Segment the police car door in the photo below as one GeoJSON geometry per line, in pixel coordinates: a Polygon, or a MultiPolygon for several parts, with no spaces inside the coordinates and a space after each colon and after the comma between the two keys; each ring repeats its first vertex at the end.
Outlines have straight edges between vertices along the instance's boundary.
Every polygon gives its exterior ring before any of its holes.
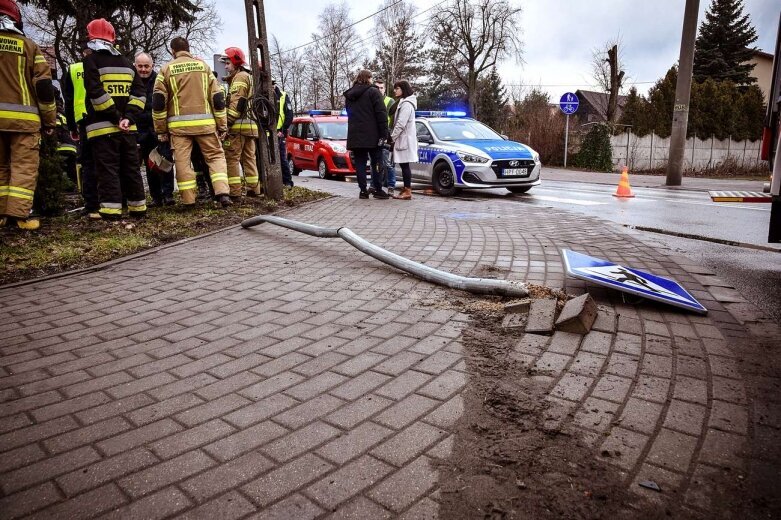
{"type": "Polygon", "coordinates": [[[410,164],[412,177],[426,181],[431,181],[431,161],[433,157],[433,153],[430,148],[434,140],[432,134],[426,125],[422,122],[416,120],[416,130],[418,145],[418,162],[410,164]]]}

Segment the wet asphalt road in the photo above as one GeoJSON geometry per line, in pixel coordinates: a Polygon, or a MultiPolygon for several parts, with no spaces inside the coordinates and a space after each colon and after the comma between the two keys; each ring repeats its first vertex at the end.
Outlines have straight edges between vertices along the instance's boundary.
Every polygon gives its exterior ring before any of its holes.
{"type": "MultiPolygon", "coordinates": [[[[635,198],[625,199],[614,198],[615,186],[592,183],[544,180],[544,184],[533,188],[526,195],[512,195],[504,189],[478,190],[463,190],[454,199],[470,201],[469,212],[480,211],[473,204],[489,199],[501,199],[510,204],[527,204],[547,206],[598,217],[637,229],[676,253],[691,258],[713,270],[718,277],[734,286],[745,298],[771,317],[781,322],[781,244],[769,244],[766,239],[770,213],[770,204],[713,203],[705,191],[687,191],[652,188],[633,188],[635,198]],[[729,243],[738,243],[744,246],[734,246],[729,243]]],[[[313,171],[301,173],[301,179],[312,180],[314,185],[333,186],[338,191],[344,191],[345,183],[339,180],[321,181],[313,171]]],[[[354,183],[354,179],[348,179],[347,183],[354,183]]]]}

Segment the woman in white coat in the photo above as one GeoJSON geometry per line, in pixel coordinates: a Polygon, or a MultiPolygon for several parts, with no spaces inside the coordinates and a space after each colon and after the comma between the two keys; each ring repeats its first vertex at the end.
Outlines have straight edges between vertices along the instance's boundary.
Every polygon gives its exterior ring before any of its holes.
{"type": "Polygon", "coordinates": [[[401,98],[397,105],[393,127],[391,133],[391,140],[393,144],[393,160],[400,165],[402,173],[404,187],[398,195],[394,195],[394,199],[411,200],[411,174],[410,163],[418,161],[418,151],[415,118],[415,111],[417,107],[417,101],[409,81],[401,80],[394,83],[394,97],[401,98]]]}

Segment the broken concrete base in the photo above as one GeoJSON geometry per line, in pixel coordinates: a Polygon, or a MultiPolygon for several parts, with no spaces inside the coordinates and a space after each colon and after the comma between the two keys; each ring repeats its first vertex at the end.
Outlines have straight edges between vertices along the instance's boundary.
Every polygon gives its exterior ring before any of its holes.
{"type": "Polygon", "coordinates": [[[503,320],[502,324],[502,328],[514,329],[515,328],[524,328],[527,322],[527,314],[515,313],[506,314],[503,320]]]}
{"type": "Polygon", "coordinates": [[[529,311],[531,302],[531,299],[525,297],[525,299],[513,301],[508,303],[504,305],[504,310],[506,314],[513,313],[525,313],[529,311]]]}
{"type": "Polygon", "coordinates": [[[583,335],[589,332],[597,317],[597,305],[591,296],[587,293],[571,300],[566,303],[555,325],[556,329],[559,330],[583,335]]]}

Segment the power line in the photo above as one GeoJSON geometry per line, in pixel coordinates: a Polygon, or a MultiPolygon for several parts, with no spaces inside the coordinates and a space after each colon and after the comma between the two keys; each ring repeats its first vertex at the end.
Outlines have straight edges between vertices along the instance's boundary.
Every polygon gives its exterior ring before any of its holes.
{"type": "MultiPolygon", "coordinates": [[[[505,84],[505,86],[514,87],[580,87],[584,86],[595,87],[600,85],[594,84],[589,84],[585,83],[579,84],[542,84],[530,83],[528,84],[505,84]]],[[[654,81],[643,81],[641,82],[630,82],[629,85],[633,85],[650,84],[657,83],[654,81]]]]}
{"type": "MultiPolygon", "coordinates": [[[[346,29],[354,26],[381,13],[402,2],[404,0],[397,0],[397,1],[376,12],[373,13],[347,26],[341,28],[332,34],[328,34],[304,44],[272,54],[270,56],[275,56],[303,48],[314,44],[332,35],[334,35],[346,29]]],[[[427,12],[445,3],[450,0],[442,0],[436,4],[422,11],[411,18],[412,19],[418,18],[427,12]]],[[[353,42],[352,45],[359,45],[372,39],[375,36],[371,34],[370,35],[360,40],[353,42]]]]}
{"type": "Polygon", "coordinates": [[[321,36],[321,37],[304,44],[272,54],[271,56],[276,56],[276,55],[294,51],[314,44],[339,33],[379,14],[402,2],[404,0],[397,0],[397,1],[349,25],[340,28],[332,34],[328,34],[321,36]]]}

